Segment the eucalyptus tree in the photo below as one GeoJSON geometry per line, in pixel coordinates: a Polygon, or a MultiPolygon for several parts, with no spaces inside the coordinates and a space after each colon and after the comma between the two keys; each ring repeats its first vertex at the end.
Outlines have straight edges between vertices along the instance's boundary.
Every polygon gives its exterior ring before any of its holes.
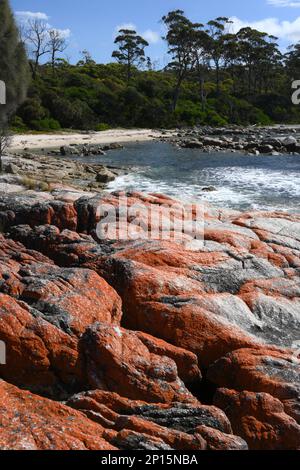
{"type": "Polygon", "coordinates": [[[138,35],[136,31],[128,29],[120,29],[119,33],[114,42],[120,49],[113,51],[112,56],[114,58],[121,64],[125,65],[126,69],[127,83],[129,83],[131,79],[132,75],[132,70],[134,66],[138,66],[145,62],[146,62],[145,49],[149,44],[144,38],[138,35]]]}
{"type": "Polygon", "coordinates": [[[289,72],[289,74],[292,80],[298,79],[299,81],[300,77],[300,41],[296,44],[288,47],[288,52],[285,54],[284,59],[286,65],[289,72]]]}
{"type": "Polygon", "coordinates": [[[25,99],[29,82],[28,63],[24,46],[20,38],[19,32],[14,19],[8,0],[0,0],[0,79],[2,86],[2,92],[5,92],[4,100],[0,105],[0,171],[1,169],[1,157],[4,151],[7,147],[9,143],[9,137],[8,124],[11,117],[16,110],[19,104],[25,99]]]}
{"type": "Polygon", "coordinates": [[[202,111],[204,111],[206,106],[206,97],[205,84],[206,80],[210,68],[209,57],[209,52],[208,54],[210,39],[207,31],[203,29],[205,27],[201,24],[196,24],[194,31],[193,52],[194,58],[194,62],[193,67],[194,75],[199,85],[201,103],[202,107],[202,111]]]}
{"type": "Polygon", "coordinates": [[[195,24],[185,17],[183,10],[175,10],[170,12],[161,19],[167,28],[167,32],[164,38],[167,42],[168,46],[168,53],[172,59],[168,65],[168,69],[174,72],[176,79],[173,97],[172,110],[175,111],[176,109],[181,89],[183,82],[194,68],[197,61],[196,48],[196,44],[199,40],[197,33],[203,25],[197,23],[195,24]]]}
{"type": "Polygon", "coordinates": [[[208,29],[209,38],[208,51],[216,72],[216,80],[217,92],[220,93],[220,80],[221,68],[226,58],[226,39],[229,32],[229,28],[232,22],[229,18],[225,17],[219,17],[214,20],[209,21],[207,25],[208,29]]]}
{"type": "Polygon", "coordinates": [[[241,29],[236,35],[238,46],[238,51],[239,59],[247,75],[247,92],[250,94],[260,88],[261,92],[264,83],[266,89],[274,70],[281,62],[282,57],[277,45],[275,37],[248,27],[241,29]]]}
{"type": "Polygon", "coordinates": [[[24,39],[27,46],[32,57],[32,60],[30,60],[30,64],[33,78],[36,79],[37,73],[41,58],[45,55],[50,53],[49,34],[49,28],[46,22],[42,20],[38,19],[34,19],[28,21],[25,28],[24,35],[24,39]]]}
{"type": "Polygon", "coordinates": [[[49,36],[48,43],[49,47],[49,51],[51,56],[51,63],[52,69],[54,72],[56,62],[57,54],[65,51],[68,45],[65,37],[62,32],[56,29],[52,29],[48,31],[49,36]]]}

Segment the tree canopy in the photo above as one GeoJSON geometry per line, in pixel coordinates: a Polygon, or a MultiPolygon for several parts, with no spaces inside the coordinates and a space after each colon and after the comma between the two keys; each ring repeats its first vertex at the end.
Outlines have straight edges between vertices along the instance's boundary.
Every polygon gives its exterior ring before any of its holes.
{"type": "Polygon", "coordinates": [[[119,63],[126,65],[127,75],[127,81],[129,82],[131,78],[132,74],[132,69],[135,64],[139,65],[146,61],[145,54],[145,47],[149,46],[148,42],[133,30],[125,29],[119,29],[119,35],[116,37],[115,42],[120,48],[112,53],[112,57],[117,59],[119,63]]]}
{"type": "MultiPolygon", "coordinates": [[[[60,32],[49,27],[42,22],[27,25],[23,38],[30,57],[32,78],[26,101],[19,107],[13,123],[14,129],[56,130],[62,128],[93,129],[99,130],[114,126],[133,127],[168,127],[204,124],[214,125],[241,124],[300,123],[300,107],[293,105],[291,81],[299,79],[300,63],[300,44],[293,44],[285,55],[281,53],[275,37],[248,27],[233,34],[231,22],[228,18],[221,16],[206,23],[191,21],[182,10],[173,10],[163,16],[162,23],[165,29],[164,39],[169,57],[168,63],[161,69],[147,54],[148,42],[133,29],[120,29],[114,42],[118,46],[112,53],[113,63],[99,64],[87,50],[82,51],[82,58],[76,65],[70,64],[64,55],[67,44],[60,32]]],[[[24,78],[27,67],[25,54],[7,0],[0,0],[1,14],[5,21],[0,21],[1,53],[0,57],[2,78],[7,79],[11,98],[9,113],[13,112],[24,96],[26,89],[24,78]],[[19,73],[11,73],[12,69],[19,73]]]]}
{"type": "Polygon", "coordinates": [[[0,105],[0,126],[4,126],[14,112],[25,98],[29,81],[28,62],[24,46],[20,38],[18,29],[15,22],[8,0],[0,0],[0,80],[5,83],[6,91],[6,105],[0,105]]]}

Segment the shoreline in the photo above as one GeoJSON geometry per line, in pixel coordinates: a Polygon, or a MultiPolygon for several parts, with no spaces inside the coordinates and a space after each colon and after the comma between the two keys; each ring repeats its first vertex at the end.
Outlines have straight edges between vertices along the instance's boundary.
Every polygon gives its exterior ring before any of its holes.
{"type": "Polygon", "coordinates": [[[114,130],[95,132],[78,132],[70,133],[66,132],[51,134],[19,134],[13,136],[12,143],[9,151],[17,151],[26,149],[31,150],[36,150],[44,148],[58,148],[62,146],[67,146],[73,144],[84,144],[91,145],[136,142],[142,142],[149,141],[161,138],[164,134],[160,131],[148,129],[114,129],[114,130]]]}
{"type": "Polygon", "coordinates": [[[196,149],[209,153],[214,152],[244,152],[248,154],[261,155],[300,154],[300,126],[279,125],[258,127],[248,126],[242,127],[236,126],[218,127],[204,126],[180,129],[167,130],[163,129],[125,129],[121,128],[98,132],[94,131],[63,131],[50,134],[18,134],[13,136],[10,152],[24,151],[42,151],[58,149],[61,147],[92,146],[100,145],[122,144],[137,142],[162,141],[181,148],[196,149]]]}

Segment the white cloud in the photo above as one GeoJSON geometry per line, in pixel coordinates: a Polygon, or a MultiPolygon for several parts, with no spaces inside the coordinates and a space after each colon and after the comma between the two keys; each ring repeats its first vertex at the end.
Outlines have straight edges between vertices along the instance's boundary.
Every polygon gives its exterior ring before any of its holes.
{"type": "Polygon", "coordinates": [[[26,21],[27,20],[42,20],[47,21],[49,18],[47,14],[40,12],[22,11],[16,11],[16,16],[17,16],[22,20],[26,21]]]}
{"type": "Polygon", "coordinates": [[[61,36],[66,39],[70,37],[71,35],[71,30],[69,29],[65,29],[51,28],[51,25],[50,28],[60,33],[61,36]]]}
{"type": "Polygon", "coordinates": [[[161,37],[159,33],[155,31],[149,29],[142,33],[142,37],[144,37],[146,41],[148,41],[149,44],[154,44],[158,43],[161,39],[161,37]]]}
{"type": "Polygon", "coordinates": [[[287,7],[296,8],[300,8],[300,1],[286,0],[267,0],[267,3],[270,5],[277,7],[287,7]]]}
{"type": "Polygon", "coordinates": [[[116,26],[115,30],[115,34],[117,34],[121,29],[128,30],[136,31],[137,29],[136,25],[133,23],[127,22],[129,23],[123,23],[119,25],[116,26]]]}
{"type": "Polygon", "coordinates": [[[158,43],[161,39],[160,33],[157,32],[150,29],[147,30],[143,32],[142,33],[138,32],[138,28],[134,23],[128,22],[129,23],[124,23],[120,25],[116,26],[114,33],[114,37],[117,35],[120,29],[124,29],[136,31],[150,44],[154,44],[158,43]]]}
{"type": "Polygon", "coordinates": [[[250,26],[250,27],[259,31],[264,32],[277,37],[283,40],[296,41],[300,41],[300,16],[293,21],[281,21],[277,18],[268,18],[252,22],[242,20],[236,17],[232,17],[231,19],[233,23],[231,26],[232,32],[238,32],[242,28],[250,26]]]}
{"type": "Polygon", "coordinates": [[[70,37],[71,35],[71,31],[69,28],[63,29],[55,28],[47,21],[51,18],[45,13],[40,12],[22,11],[16,11],[15,14],[21,24],[25,24],[25,26],[27,22],[31,20],[39,20],[45,22],[46,26],[49,30],[51,29],[57,31],[66,39],[70,37]]]}

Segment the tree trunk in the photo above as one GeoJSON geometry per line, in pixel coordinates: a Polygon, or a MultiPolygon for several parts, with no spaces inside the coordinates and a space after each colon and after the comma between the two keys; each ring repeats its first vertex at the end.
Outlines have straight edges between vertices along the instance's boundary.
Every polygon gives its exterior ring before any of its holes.
{"type": "Polygon", "coordinates": [[[216,61],[216,78],[217,92],[218,96],[220,93],[220,68],[219,61],[216,61]]]}
{"type": "Polygon", "coordinates": [[[182,77],[179,77],[177,81],[177,83],[174,92],[172,107],[172,111],[175,112],[177,107],[178,100],[179,98],[182,81],[183,80],[182,77]]]}
{"type": "Polygon", "coordinates": [[[33,79],[35,79],[37,75],[37,71],[39,63],[39,58],[37,57],[34,63],[33,68],[33,75],[32,73],[33,79]]]}
{"type": "Polygon", "coordinates": [[[51,62],[52,64],[52,70],[54,74],[55,68],[55,51],[53,51],[52,54],[51,62]]]}
{"type": "Polygon", "coordinates": [[[127,64],[127,84],[129,84],[131,79],[131,63],[129,58],[128,57],[127,64]]]}
{"type": "Polygon", "coordinates": [[[204,87],[205,82],[204,77],[201,77],[200,80],[200,90],[201,102],[202,110],[204,113],[206,106],[206,99],[204,87]]]}

